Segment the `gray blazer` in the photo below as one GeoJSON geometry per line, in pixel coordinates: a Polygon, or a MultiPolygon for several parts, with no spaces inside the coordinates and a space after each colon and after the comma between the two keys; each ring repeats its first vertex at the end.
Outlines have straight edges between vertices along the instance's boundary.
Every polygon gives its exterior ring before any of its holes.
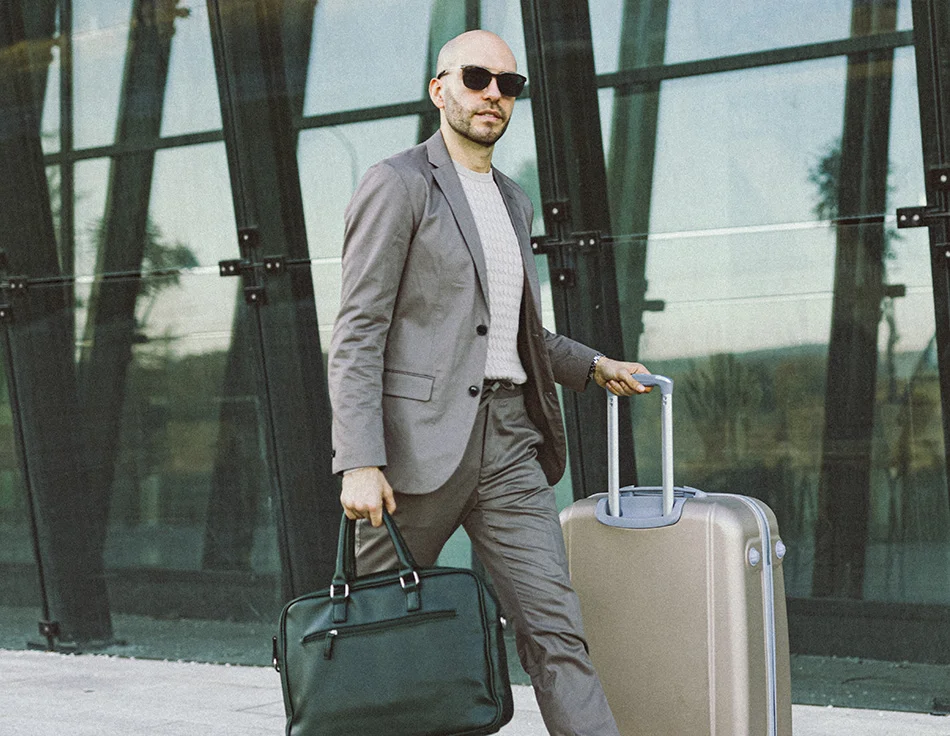
{"type": "MultiPolygon", "coordinates": [[[[486,362],[489,294],[484,254],[467,198],[439,131],[427,141],[374,165],[364,176],[345,212],[341,304],[330,345],[328,375],[333,417],[334,472],[365,466],[381,466],[395,491],[412,494],[430,493],[443,485],[458,466],[474,424],[486,362]]],[[[539,282],[529,237],[534,207],[520,187],[497,170],[493,172],[520,243],[524,262],[525,279],[518,347],[529,380],[524,389],[527,412],[544,437],[538,456],[550,484],[563,476],[566,451],[562,421],[554,381],[581,392],[595,351],[572,340],[549,332],[541,326],[539,282]]]]}

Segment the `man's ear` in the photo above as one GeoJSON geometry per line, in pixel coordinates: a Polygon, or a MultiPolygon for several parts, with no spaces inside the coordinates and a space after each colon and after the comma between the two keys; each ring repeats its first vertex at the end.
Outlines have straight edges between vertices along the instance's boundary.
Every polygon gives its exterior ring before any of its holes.
{"type": "Polygon", "coordinates": [[[435,107],[441,110],[445,107],[443,92],[443,85],[442,80],[434,78],[430,80],[428,88],[429,96],[435,107]]]}

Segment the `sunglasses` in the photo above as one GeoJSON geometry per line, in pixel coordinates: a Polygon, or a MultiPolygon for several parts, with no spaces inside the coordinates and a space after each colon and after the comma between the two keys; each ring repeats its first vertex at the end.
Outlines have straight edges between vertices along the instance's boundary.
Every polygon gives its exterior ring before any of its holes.
{"type": "MultiPolygon", "coordinates": [[[[522,92],[527,81],[526,77],[516,73],[506,72],[495,74],[480,66],[466,65],[461,67],[463,84],[469,89],[479,92],[489,86],[493,78],[497,80],[498,90],[503,96],[516,97],[522,92]]],[[[440,79],[450,72],[445,70],[438,74],[436,78],[440,79]]]]}

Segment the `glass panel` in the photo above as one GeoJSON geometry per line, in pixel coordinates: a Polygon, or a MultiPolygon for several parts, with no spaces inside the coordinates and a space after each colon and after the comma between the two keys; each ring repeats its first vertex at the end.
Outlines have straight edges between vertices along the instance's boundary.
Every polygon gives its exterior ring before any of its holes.
{"type": "Polygon", "coordinates": [[[312,47],[303,114],[310,115],[364,108],[420,99],[428,81],[426,68],[429,18],[432,0],[407,0],[380,2],[373,0],[324,0],[316,5],[312,47]],[[366,49],[378,49],[382,53],[366,53],[366,49]]]}
{"type": "MultiPolygon", "coordinates": [[[[659,131],[648,224],[651,233],[676,232],[795,222],[813,222],[822,199],[822,165],[832,163],[840,153],[847,61],[838,58],[667,81],[662,84],[657,113],[659,131]]],[[[895,53],[891,113],[889,201],[904,203],[923,202],[923,183],[913,50],[903,48],[895,53]]],[[[606,150],[628,144],[626,139],[612,140],[617,134],[612,126],[622,104],[641,113],[632,119],[631,130],[647,136],[650,119],[641,109],[650,104],[646,95],[627,95],[618,103],[614,94],[605,89],[600,96],[606,150]]],[[[613,203],[615,211],[630,207],[629,201],[613,203]]]]}
{"type": "Polygon", "coordinates": [[[60,151],[60,119],[61,111],[60,94],[61,72],[59,47],[54,45],[50,50],[51,60],[49,67],[41,126],[41,135],[44,154],[60,151]]]}
{"type": "Polygon", "coordinates": [[[156,153],[149,210],[151,221],[157,225],[168,242],[186,246],[198,264],[217,269],[218,260],[236,257],[238,251],[233,206],[225,147],[222,142],[202,145],[162,150],[156,153]]]}
{"type": "Polygon", "coordinates": [[[220,278],[216,269],[197,268],[152,275],[143,280],[108,280],[90,289],[89,312],[119,315],[87,330],[79,352],[80,408],[88,423],[83,433],[90,512],[104,523],[103,557],[114,636],[107,652],[139,656],[263,664],[269,661],[269,645],[260,627],[271,628],[281,607],[277,535],[267,483],[255,374],[255,351],[242,332],[230,338],[239,280],[220,278]],[[137,292],[134,318],[122,318],[116,308],[129,288],[137,292]],[[91,371],[95,378],[92,387],[81,382],[91,371]]]}
{"type": "MultiPolygon", "coordinates": [[[[195,146],[161,150],[155,153],[151,190],[147,201],[141,204],[149,208],[148,234],[160,248],[149,252],[141,266],[147,270],[168,266],[214,266],[216,273],[218,260],[236,257],[237,248],[233,209],[224,143],[214,143],[195,146]]],[[[75,220],[76,238],[76,274],[87,277],[96,271],[103,223],[110,214],[105,212],[111,163],[106,158],[77,162],[75,169],[76,183],[75,220]]],[[[113,213],[117,218],[124,213],[113,213]]]]}
{"type": "Polygon", "coordinates": [[[522,9],[518,3],[512,3],[505,0],[480,0],[479,4],[480,20],[480,28],[491,31],[504,39],[511,49],[516,59],[517,67],[521,73],[527,74],[527,61],[525,48],[522,15],[522,9]]]}
{"type": "MultiPolygon", "coordinates": [[[[828,327],[831,317],[835,232],[829,228],[650,239],[648,277],[651,297],[665,300],[664,311],[647,313],[641,357],[651,370],[673,377],[680,389],[675,408],[677,482],[716,492],[742,493],[764,498],[776,512],[789,553],[784,563],[788,596],[810,597],[817,490],[822,454],[828,327]],[[762,274],[783,274],[783,282],[762,281],[762,274]]],[[[934,325],[931,288],[926,234],[915,232],[892,243],[887,282],[904,285],[907,295],[885,300],[878,332],[879,356],[871,495],[872,523],[869,533],[865,598],[948,603],[947,586],[935,582],[950,578],[950,528],[942,456],[942,432],[933,341],[934,325]],[[914,575],[893,574],[924,546],[928,555],[916,554],[914,575]]],[[[641,483],[659,481],[659,435],[654,411],[637,406],[636,438],[641,483]]]]}
{"type": "MultiPolygon", "coordinates": [[[[76,239],[74,268],[77,276],[91,276],[96,270],[99,247],[99,236],[104,216],[110,163],[109,159],[94,159],[77,162],[74,167],[75,185],[75,197],[73,208],[76,239]]],[[[79,284],[77,290],[88,292],[79,284]]]]}
{"type": "Polygon", "coordinates": [[[73,0],[74,25],[72,39],[73,48],[74,110],[74,144],[77,149],[112,144],[115,140],[119,100],[130,27],[131,0],[73,0]]]}
{"type": "MultiPolygon", "coordinates": [[[[43,617],[40,606],[41,596],[33,544],[31,508],[18,459],[14,424],[19,418],[13,413],[9,387],[6,379],[8,355],[5,338],[0,343],[0,358],[3,362],[3,370],[0,374],[0,471],[0,536],[4,541],[0,548],[0,620],[0,648],[19,649],[37,638],[37,622],[43,617]]],[[[6,327],[0,326],[0,332],[5,335],[6,327]]]]}
{"type": "MultiPolygon", "coordinates": [[[[850,38],[853,0],[806,0],[790,4],[781,0],[732,0],[726,4],[719,0],[669,0],[667,13],[663,13],[664,3],[644,3],[632,0],[591,0],[590,9],[597,73],[605,73],[639,67],[699,60],[850,38]],[[619,50],[622,33],[640,36],[642,45],[659,43],[664,55],[652,59],[644,48],[634,51],[631,58],[621,59],[619,50]]],[[[896,30],[911,29],[910,0],[900,0],[896,30]]]]}
{"type": "Polygon", "coordinates": [[[221,129],[220,105],[211,46],[211,37],[206,4],[193,3],[191,7],[181,9],[187,13],[176,20],[171,49],[171,55],[161,131],[163,136],[167,136],[221,129]]]}
{"type": "Polygon", "coordinates": [[[839,144],[842,129],[846,60],[837,58],[776,67],[770,67],[664,82],[661,88],[658,118],[658,136],[650,218],[650,232],[697,230],[755,224],[812,221],[818,193],[809,178],[823,155],[839,144]]]}

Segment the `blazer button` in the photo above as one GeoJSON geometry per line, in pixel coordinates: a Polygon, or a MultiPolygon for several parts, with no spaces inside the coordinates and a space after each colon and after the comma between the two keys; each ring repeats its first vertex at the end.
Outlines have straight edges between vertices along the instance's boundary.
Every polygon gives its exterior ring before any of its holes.
{"type": "Polygon", "coordinates": [[[488,328],[485,324],[480,324],[476,327],[476,331],[478,335],[483,336],[488,333],[488,328]]]}
{"type": "Polygon", "coordinates": [[[480,392],[480,390],[478,386],[473,385],[469,387],[468,391],[471,396],[474,397],[478,396],[480,392]]]}

